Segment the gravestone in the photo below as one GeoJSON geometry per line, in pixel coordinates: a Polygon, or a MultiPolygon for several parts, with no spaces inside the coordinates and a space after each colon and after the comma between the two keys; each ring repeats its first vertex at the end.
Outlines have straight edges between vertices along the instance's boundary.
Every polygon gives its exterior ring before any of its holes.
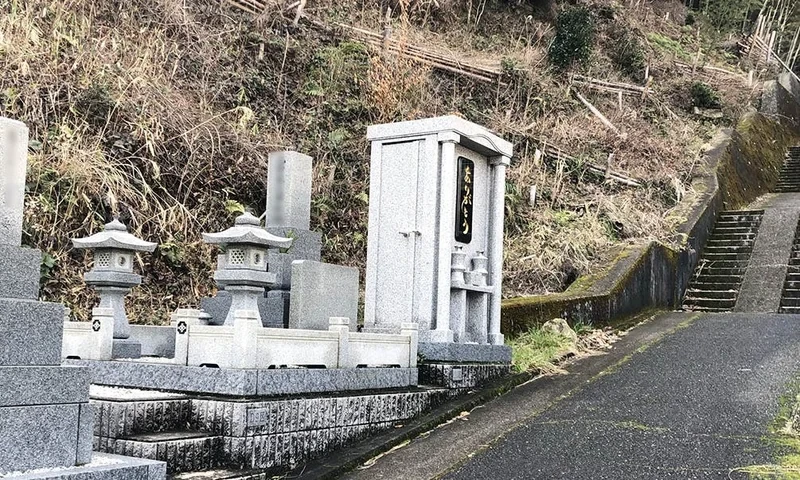
{"type": "Polygon", "coordinates": [[[38,290],[31,287],[39,282],[40,252],[20,246],[26,166],[28,129],[23,123],[0,117],[0,177],[2,184],[0,207],[0,267],[4,285],[0,289],[0,476],[35,469],[60,469],[50,474],[41,472],[36,478],[89,478],[98,479],[129,478],[152,480],[165,478],[165,464],[158,462],[103,455],[93,459],[92,444],[94,413],[89,401],[89,370],[83,367],[60,366],[64,312],[64,305],[37,301],[38,290]]]}
{"type": "Polygon", "coordinates": [[[310,226],[310,205],[312,170],[312,158],[301,153],[290,151],[280,151],[269,153],[267,202],[266,206],[267,214],[267,225],[271,227],[291,227],[303,230],[308,230],[310,226]]]}
{"type": "Polygon", "coordinates": [[[22,230],[22,216],[24,196],[27,155],[27,128],[19,122],[3,117],[0,121],[0,149],[0,171],[4,172],[0,180],[0,245],[17,246],[21,244],[22,230]]]}
{"type": "Polygon", "coordinates": [[[290,300],[289,328],[321,330],[328,330],[331,317],[348,318],[350,322],[350,331],[356,331],[359,296],[359,273],[357,268],[334,265],[305,260],[293,262],[292,269],[293,282],[290,300]]]}
{"type": "MultiPolygon", "coordinates": [[[[513,145],[482,127],[455,116],[370,126],[367,135],[372,144],[367,269],[365,299],[365,326],[366,330],[397,332],[402,322],[420,322],[420,353],[427,348],[443,351],[441,346],[426,347],[426,344],[468,344],[501,346],[504,342],[500,329],[505,177],[512,153],[513,145]]],[[[506,349],[496,349],[504,362],[509,355],[506,349]]],[[[483,361],[487,356],[480,355],[475,361],[483,361]]]]}

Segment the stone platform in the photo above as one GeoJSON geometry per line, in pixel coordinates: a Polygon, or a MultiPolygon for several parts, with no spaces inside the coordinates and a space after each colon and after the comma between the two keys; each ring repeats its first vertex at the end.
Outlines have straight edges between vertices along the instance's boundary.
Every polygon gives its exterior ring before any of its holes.
{"type": "Polygon", "coordinates": [[[418,371],[414,368],[294,369],[226,369],[124,361],[65,360],[65,364],[89,367],[92,384],[205,394],[247,396],[266,396],[404,388],[416,386],[418,371]]]}
{"type": "Polygon", "coordinates": [[[38,480],[42,479],[55,480],[160,480],[165,478],[166,472],[166,463],[146,459],[126,457],[104,453],[94,453],[90,463],[80,466],[65,468],[46,468],[0,475],[3,479],[26,480],[38,480]]]}
{"type": "Polygon", "coordinates": [[[302,461],[322,456],[336,449],[401,424],[440,404],[458,393],[452,390],[437,388],[413,388],[397,391],[307,395],[290,398],[255,398],[249,399],[221,396],[179,394],[133,389],[93,386],[91,396],[95,411],[94,446],[95,450],[166,461],[170,473],[201,471],[220,468],[237,470],[279,468],[287,469],[302,461]]]}

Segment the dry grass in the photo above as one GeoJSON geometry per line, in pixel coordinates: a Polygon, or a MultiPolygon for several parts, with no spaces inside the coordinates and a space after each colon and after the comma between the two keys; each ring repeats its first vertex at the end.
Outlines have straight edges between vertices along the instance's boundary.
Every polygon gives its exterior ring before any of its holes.
{"type": "MultiPolygon", "coordinates": [[[[68,303],[84,319],[93,300],[79,279],[90,259],[70,248],[68,239],[97,231],[113,213],[119,213],[134,232],[161,245],[154,255],[139,258],[145,281],[129,302],[135,321],[160,323],[175,307],[194,304],[212,292],[213,251],[200,242],[200,232],[227,228],[235,213],[227,207],[239,203],[260,213],[263,208],[267,153],[278,148],[295,148],[315,157],[311,227],[324,233],[324,259],[363,268],[366,248],[368,149],[363,133],[368,124],[454,113],[484,124],[516,142],[507,195],[506,295],[561,291],[578,275],[595,270],[613,244],[670,238],[676,221],[669,214],[688,185],[702,144],[714,127],[689,115],[685,94],[693,78],[671,68],[671,54],[651,45],[646,53],[653,68],[657,102],[627,99],[620,110],[615,96],[581,92],[628,135],[620,138],[595,119],[566,88],[565,75],[548,67],[545,54],[552,35],[552,11],[528,6],[463,0],[447,2],[401,2],[393,24],[395,38],[483,65],[500,66],[508,73],[503,86],[490,85],[432,69],[303,27],[286,31],[294,12],[282,17],[278,6],[256,19],[219,6],[215,0],[145,0],[96,2],[89,0],[0,0],[0,94],[2,114],[24,120],[31,128],[32,145],[26,215],[26,243],[40,247],[56,260],[44,283],[44,298],[68,303]],[[537,140],[550,141],[582,159],[602,163],[610,152],[616,153],[614,168],[644,181],[644,188],[624,188],[589,177],[583,168],[536,157],[537,140]],[[532,186],[537,186],[537,203],[532,207],[527,200],[532,186]],[[660,104],[667,104],[680,118],[675,120],[660,104]]],[[[682,16],[681,2],[641,2],[641,7],[617,10],[617,20],[627,22],[643,39],[649,31],[680,40],[688,51],[695,51],[697,38],[663,14],[669,7],[672,19],[682,16]]],[[[370,3],[322,1],[306,8],[314,17],[379,30],[381,12],[370,3]]],[[[721,93],[728,122],[749,105],[754,92],[726,79],[708,79],[721,93]]],[[[608,60],[604,25],[593,60],[583,73],[610,80],[628,81],[608,60]]],[[[718,64],[726,59],[711,50],[707,60],[718,64]]],[[[596,0],[597,9],[612,3],[596,0]]]]}

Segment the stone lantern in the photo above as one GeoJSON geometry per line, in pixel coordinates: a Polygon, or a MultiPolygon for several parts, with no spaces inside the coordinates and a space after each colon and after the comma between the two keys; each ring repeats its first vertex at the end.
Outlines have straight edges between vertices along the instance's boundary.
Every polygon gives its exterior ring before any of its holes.
{"type": "Polygon", "coordinates": [[[235,219],[235,226],[219,233],[203,233],[205,243],[221,245],[226,252],[218,257],[218,266],[214,276],[218,286],[231,294],[231,305],[223,325],[233,325],[235,312],[239,310],[258,311],[258,297],[264,296],[265,288],[276,283],[276,273],[268,272],[267,253],[269,247],[280,248],[289,248],[292,244],[293,239],[276,236],[270,233],[261,226],[258,218],[249,213],[245,213],[235,219]]]}
{"type": "Polygon", "coordinates": [[[130,329],[125,309],[124,298],[133,287],[141,284],[141,276],[133,272],[135,252],[152,252],[157,244],[142,240],[129,233],[125,225],[116,218],[111,222],[106,224],[103,231],[82,239],[73,239],[73,246],[78,249],[89,249],[93,251],[94,261],[93,268],[83,276],[86,284],[95,288],[100,298],[99,308],[112,309],[114,322],[112,358],[137,358],[141,356],[141,343],[130,338],[130,329]]]}

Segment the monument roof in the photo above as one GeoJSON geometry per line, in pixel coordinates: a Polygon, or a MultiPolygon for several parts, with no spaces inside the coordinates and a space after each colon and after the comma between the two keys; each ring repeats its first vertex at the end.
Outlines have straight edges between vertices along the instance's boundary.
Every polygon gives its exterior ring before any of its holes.
{"type": "Polygon", "coordinates": [[[236,219],[235,226],[228,229],[222,232],[214,233],[202,233],[205,242],[212,244],[247,244],[263,246],[271,246],[283,248],[291,247],[293,239],[281,237],[272,234],[262,227],[258,218],[249,213],[245,213],[236,219]]]}
{"type": "Polygon", "coordinates": [[[377,141],[398,140],[406,137],[421,136],[451,132],[461,135],[460,143],[465,146],[487,156],[505,156],[510,158],[513,154],[513,144],[505,140],[484,127],[453,115],[386,124],[373,125],[367,128],[367,138],[371,141],[377,141]]]}
{"type": "Polygon", "coordinates": [[[142,240],[127,232],[127,227],[116,218],[105,226],[104,230],[88,237],[79,239],[72,239],[75,248],[82,249],[114,248],[135,251],[152,252],[158,244],[142,240]]]}

